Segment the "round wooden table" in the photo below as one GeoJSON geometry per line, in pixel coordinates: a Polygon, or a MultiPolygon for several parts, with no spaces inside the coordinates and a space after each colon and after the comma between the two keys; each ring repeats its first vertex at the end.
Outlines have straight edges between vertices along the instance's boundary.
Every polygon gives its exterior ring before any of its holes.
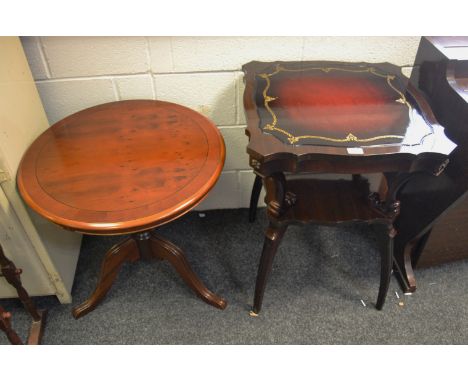
{"type": "Polygon", "coordinates": [[[183,253],[178,247],[153,233],[152,229],[178,218],[188,212],[201,201],[215,184],[221,172],[225,157],[224,141],[216,126],[206,118],[191,109],[173,103],[150,100],[129,100],[109,103],[92,107],[69,116],[56,123],[37,138],[24,155],[19,169],[17,181],[20,193],[27,204],[42,216],[67,229],[93,235],[131,234],[127,239],[110,249],[105,256],[96,288],[88,300],[73,309],[74,318],[79,318],[95,308],[106,295],[124,262],[153,258],[168,260],[188,285],[206,302],[221,309],[225,309],[226,301],[208,290],[191,269],[183,253]]]}

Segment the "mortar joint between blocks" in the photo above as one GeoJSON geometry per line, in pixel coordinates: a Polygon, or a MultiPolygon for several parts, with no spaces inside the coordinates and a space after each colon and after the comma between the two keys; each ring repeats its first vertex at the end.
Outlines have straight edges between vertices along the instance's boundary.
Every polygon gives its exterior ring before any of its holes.
{"type": "Polygon", "coordinates": [[[37,44],[38,42],[39,53],[41,57],[41,60],[44,66],[46,74],[47,79],[51,79],[52,77],[50,66],[48,61],[43,43],[41,37],[38,37],[37,44]]]}

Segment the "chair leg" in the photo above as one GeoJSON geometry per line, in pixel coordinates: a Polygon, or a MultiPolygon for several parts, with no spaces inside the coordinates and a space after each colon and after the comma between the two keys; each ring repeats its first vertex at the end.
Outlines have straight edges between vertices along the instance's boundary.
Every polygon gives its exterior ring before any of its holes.
{"type": "Polygon", "coordinates": [[[257,316],[261,309],[266,283],[272,267],[273,260],[282,239],[287,228],[287,225],[276,227],[270,223],[270,225],[265,235],[265,239],[257,275],[255,293],[253,309],[250,313],[251,316],[257,316]]]}
{"type": "Polygon", "coordinates": [[[7,336],[7,337],[11,344],[16,345],[22,345],[23,343],[22,341],[16,332],[12,329],[10,319],[11,321],[11,313],[10,313],[6,311],[0,305],[0,330],[2,330],[7,336]]]}
{"type": "Polygon", "coordinates": [[[381,251],[381,265],[380,284],[378,296],[376,304],[376,309],[380,311],[383,307],[388,291],[391,277],[391,273],[393,262],[393,250],[394,238],[396,234],[396,231],[391,224],[388,229],[388,240],[387,247],[386,251],[381,251]]]}
{"type": "Polygon", "coordinates": [[[251,194],[249,212],[249,222],[251,222],[255,221],[258,202],[260,194],[262,187],[262,178],[258,175],[256,175],[253,186],[251,194]]]}

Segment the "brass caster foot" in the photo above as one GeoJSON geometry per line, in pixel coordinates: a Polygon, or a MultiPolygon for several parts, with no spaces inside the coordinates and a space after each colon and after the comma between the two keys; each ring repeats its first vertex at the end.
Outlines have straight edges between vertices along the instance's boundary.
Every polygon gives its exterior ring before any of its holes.
{"type": "Polygon", "coordinates": [[[250,311],[249,314],[251,317],[258,317],[258,314],[253,311],[250,311]]]}

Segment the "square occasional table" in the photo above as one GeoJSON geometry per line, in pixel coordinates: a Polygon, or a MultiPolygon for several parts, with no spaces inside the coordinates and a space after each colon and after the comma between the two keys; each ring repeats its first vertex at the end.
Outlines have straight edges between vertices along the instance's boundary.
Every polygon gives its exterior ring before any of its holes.
{"type": "Polygon", "coordinates": [[[64,228],[91,235],[112,235],[129,234],[129,237],[109,250],[104,258],[96,288],[89,299],[73,309],[74,318],[79,318],[94,309],[110,289],[123,263],[144,259],[160,259],[169,261],[185,282],[201,299],[218,308],[225,309],[225,300],[208,290],[191,268],[180,248],[154,233],[153,229],[178,218],[188,212],[204,199],[219,177],[225,161],[225,148],[223,139],[217,127],[205,117],[188,108],[169,102],[149,100],[129,100],[104,104],[80,111],[57,122],[36,139],[23,156],[17,179],[19,190],[26,203],[39,214],[64,228]]]}
{"type": "MultiPolygon", "coordinates": [[[[393,224],[400,211],[399,192],[414,177],[421,173],[440,174],[448,163],[448,155],[456,145],[445,136],[443,127],[438,124],[428,104],[419,92],[410,85],[398,66],[387,63],[350,63],[323,61],[293,62],[254,62],[242,66],[245,76],[244,106],[247,118],[248,152],[250,164],[256,175],[251,197],[250,220],[254,219],[262,182],[266,190],[267,214],[269,221],[258,271],[252,315],[257,315],[261,308],[266,282],[271,270],[273,259],[288,225],[292,223],[304,223],[333,224],[356,221],[384,224],[387,228],[388,240],[387,250],[382,253],[380,283],[376,309],[382,309],[388,289],[393,261],[393,239],[397,233],[393,224]],[[368,182],[360,174],[383,173],[385,181],[378,193],[371,193],[368,182]],[[313,173],[352,174],[351,180],[320,180],[301,175],[313,173]]],[[[394,264],[398,272],[413,272],[407,262],[394,264]]]]}

